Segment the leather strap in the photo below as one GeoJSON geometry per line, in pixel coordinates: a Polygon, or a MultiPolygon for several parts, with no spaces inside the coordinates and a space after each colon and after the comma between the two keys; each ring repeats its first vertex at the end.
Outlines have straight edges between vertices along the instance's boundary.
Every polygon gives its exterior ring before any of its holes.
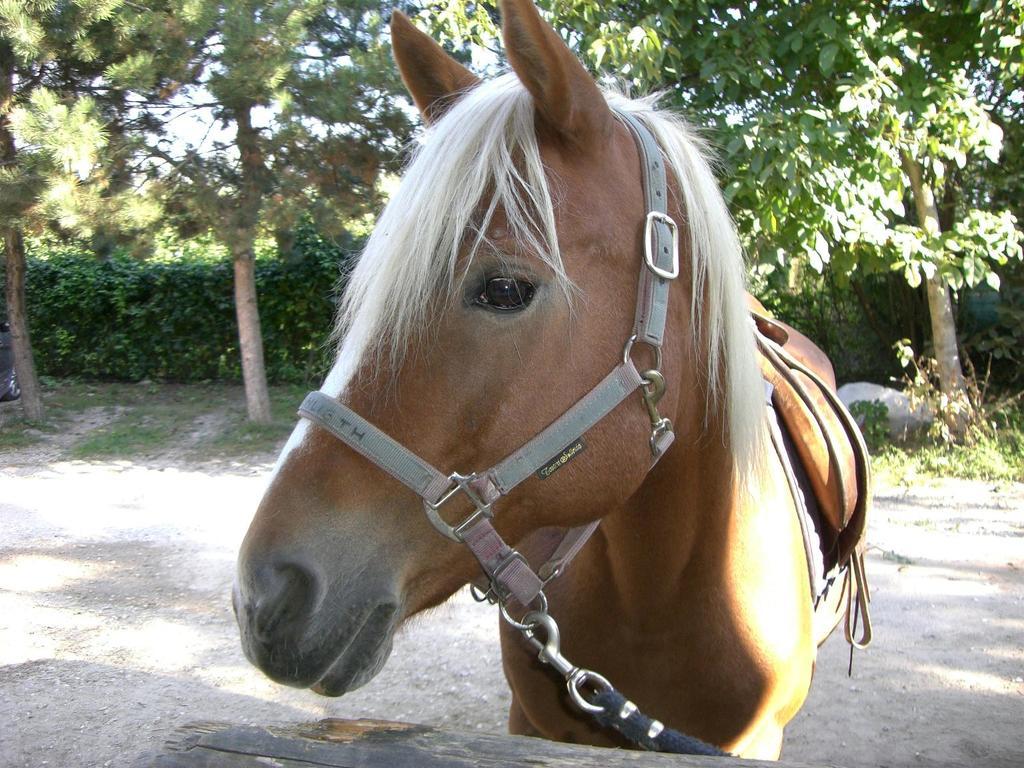
{"type": "Polygon", "coordinates": [[[678,231],[674,222],[667,217],[668,193],[664,156],[654,136],[635,116],[625,112],[616,113],[630,129],[635,139],[641,159],[644,195],[648,214],[644,231],[645,266],[640,275],[634,325],[634,333],[638,341],[658,347],[663,343],[667,314],[669,288],[679,271],[678,231]]]}
{"type": "Polygon", "coordinates": [[[422,497],[435,503],[450,485],[448,477],[352,410],[320,391],[315,391],[308,394],[298,410],[299,415],[316,423],[422,497]]]}
{"type": "Polygon", "coordinates": [[[873,628],[869,606],[871,597],[866,575],[863,548],[859,547],[850,557],[850,568],[847,574],[847,602],[844,626],[844,634],[851,648],[864,649],[870,644],[873,638],[873,628]],[[860,636],[857,636],[858,618],[861,623],[860,636]]]}
{"type": "Polygon", "coordinates": [[[517,485],[529,477],[567,445],[588,431],[612,411],[629,395],[637,390],[644,382],[631,361],[627,361],[617,367],[604,379],[567,411],[539,434],[486,473],[493,483],[498,494],[506,495],[517,485]]]}

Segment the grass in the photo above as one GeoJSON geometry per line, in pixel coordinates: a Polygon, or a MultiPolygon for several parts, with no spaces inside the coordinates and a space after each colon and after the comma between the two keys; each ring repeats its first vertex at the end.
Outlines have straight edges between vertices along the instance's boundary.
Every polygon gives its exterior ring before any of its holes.
{"type": "Polygon", "coordinates": [[[106,458],[119,458],[151,454],[168,445],[168,432],[165,425],[143,424],[136,423],[135,416],[120,418],[107,426],[99,428],[72,446],[69,452],[71,457],[79,459],[106,458]]]}
{"type": "Polygon", "coordinates": [[[33,433],[23,429],[5,427],[0,433],[0,453],[7,451],[22,449],[38,443],[43,439],[42,433],[33,433]]]}
{"type": "Polygon", "coordinates": [[[271,388],[271,422],[267,424],[254,424],[245,417],[244,409],[238,409],[231,413],[223,428],[206,443],[205,448],[211,452],[224,456],[243,455],[256,452],[265,452],[271,450],[283,441],[294,427],[297,420],[296,410],[308,388],[292,385],[271,388]]]}
{"type": "Polygon", "coordinates": [[[872,451],[873,470],[878,479],[889,484],[907,484],[919,479],[946,477],[1001,482],[1024,482],[1024,412],[1019,409],[1001,414],[999,421],[974,437],[969,443],[962,445],[937,443],[922,439],[901,443],[886,442],[872,451]]]}
{"type": "Polygon", "coordinates": [[[135,460],[171,453],[190,460],[223,459],[241,459],[272,454],[289,433],[296,422],[295,410],[307,388],[291,385],[270,387],[272,422],[263,426],[247,421],[242,386],[229,384],[107,383],[67,380],[46,380],[43,385],[47,420],[44,424],[12,423],[10,417],[0,428],[0,451],[14,451],[47,442],[47,433],[82,433],[69,440],[61,441],[61,458],[87,460],[135,460]]]}

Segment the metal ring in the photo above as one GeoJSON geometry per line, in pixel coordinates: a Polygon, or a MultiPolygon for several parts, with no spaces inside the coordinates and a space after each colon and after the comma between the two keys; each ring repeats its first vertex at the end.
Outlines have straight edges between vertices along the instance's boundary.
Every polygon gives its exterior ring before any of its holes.
{"type": "MultiPolygon", "coordinates": [[[[529,632],[538,626],[538,622],[520,622],[513,618],[509,612],[504,601],[499,602],[500,615],[508,624],[522,632],[529,632]]],[[[548,610],[548,604],[547,599],[543,592],[539,592],[536,599],[540,599],[541,606],[537,612],[546,614],[548,610]]]]}
{"type": "Polygon", "coordinates": [[[623,357],[623,363],[625,364],[630,361],[630,356],[632,348],[637,339],[637,334],[632,334],[626,342],[624,346],[623,357]]]}
{"type": "Polygon", "coordinates": [[[593,671],[579,668],[567,681],[567,686],[570,696],[577,707],[586,712],[593,714],[598,714],[604,712],[604,708],[588,702],[584,697],[581,690],[583,685],[589,684],[595,688],[599,694],[613,690],[613,686],[605,677],[593,671]]]}
{"type": "MultiPolygon", "coordinates": [[[[637,334],[632,334],[626,342],[624,346],[623,355],[623,363],[628,364],[631,360],[631,352],[634,345],[638,339],[637,334]]],[[[653,349],[655,353],[655,370],[661,371],[662,363],[662,350],[661,346],[645,341],[640,343],[645,344],[653,349]]]]}

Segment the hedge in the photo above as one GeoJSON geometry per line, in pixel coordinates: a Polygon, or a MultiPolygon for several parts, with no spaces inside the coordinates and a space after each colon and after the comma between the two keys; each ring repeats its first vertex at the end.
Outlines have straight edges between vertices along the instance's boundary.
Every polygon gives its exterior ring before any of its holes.
{"type": "MultiPolygon", "coordinates": [[[[88,253],[60,252],[40,258],[29,256],[27,268],[27,295],[30,330],[39,373],[56,377],[76,376],[127,381],[149,379],[188,382],[211,380],[242,380],[233,299],[233,270],[230,260],[193,258],[141,261],[123,255],[100,260],[88,253]]],[[[329,363],[328,343],[341,267],[354,246],[338,247],[305,232],[298,239],[294,253],[287,260],[266,254],[257,258],[256,279],[268,379],[273,383],[314,381],[323,375],[329,363]]]]}
{"type": "MultiPolygon", "coordinates": [[[[194,240],[181,258],[164,257],[144,262],[125,256],[101,260],[89,253],[55,248],[29,255],[27,282],[30,327],[38,369],[43,375],[136,381],[144,379],[179,381],[242,380],[234,311],[232,265],[227,257],[201,252],[205,244],[194,240]]],[[[350,238],[339,245],[324,241],[309,224],[297,229],[292,254],[282,259],[270,247],[257,258],[256,278],[268,378],[274,383],[319,381],[329,365],[328,339],[342,267],[360,243],[350,238]]],[[[879,340],[852,290],[813,275],[796,286],[761,283],[758,293],[769,308],[816,340],[832,358],[840,381],[863,380],[884,382],[901,375],[890,345],[879,340]]],[[[992,385],[1020,392],[1024,270],[1019,266],[1003,269],[1004,286],[994,318],[981,325],[976,318],[960,317],[960,327],[968,332],[963,341],[980,371],[986,371],[992,354],[992,385]]],[[[923,292],[910,290],[896,276],[882,275],[863,279],[863,299],[893,340],[908,335],[922,351],[927,315],[923,292]]],[[[0,294],[0,319],[6,314],[0,294]]]]}

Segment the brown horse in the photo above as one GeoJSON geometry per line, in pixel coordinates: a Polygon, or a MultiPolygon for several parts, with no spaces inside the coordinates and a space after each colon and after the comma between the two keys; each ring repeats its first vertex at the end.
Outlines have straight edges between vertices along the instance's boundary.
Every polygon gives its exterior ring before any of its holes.
{"type": "MultiPolygon", "coordinates": [[[[777,758],[785,726],[801,706],[809,689],[818,643],[834,626],[836,613],[827,608],[815,623],[801,533],[783,468],[769,448],[764,391],[745,303],[741,249],[701,144],[682,121],[646,100],[633,100],[601,90],[528,0],[502,0],[503,34],[511,73],[483,83],[398,13],[391,20],[395,59],[428,128],[349,281],[339,319],[340,357],[320,392],[344,417],[300,422],[283,452],[241,549],[234,600],[245,653],[270,678],[338,696],[368,681],[383,666],[402,621],[443,601],[480,574],[473,551],[436,533],[414,493],[389,458],[349,447],[368,434],[387,434],[437,467],[465,470],[491,466],[540,434],[601,383],[609,370],[647,369],[638,395],[623,397],[548,463],[493,505],[495,533],[534,563],[545,560],[564,530],[599,520],[596,532],[563,575],[543,585],[551,614],[561,629],[565,657],[610,679],[642,709],[681,730],[745,757],[777,758]],[[678,276],[658,274],[656,284],[671,284],[662,344],[629,344],[644,276],[650,190],[636,131],[652,134],[668,167],[667,215],[680,224],[678,276]],[[665,381],[664,395],[655,405],[647,399],[655,374],[665,381]],[[659,442],[657,418],[668,421],[674,445],[659,442]]],[[[513,695],[509,725],[512,732],[603,746],[624,743],[575,710],[522,632],[502,625],[503,664],[513,695]]],[[[452,534],[453,521],[491,508],[474,476],[454,486],[476,505],[434,513],[435,526],[452,534]]]]}

